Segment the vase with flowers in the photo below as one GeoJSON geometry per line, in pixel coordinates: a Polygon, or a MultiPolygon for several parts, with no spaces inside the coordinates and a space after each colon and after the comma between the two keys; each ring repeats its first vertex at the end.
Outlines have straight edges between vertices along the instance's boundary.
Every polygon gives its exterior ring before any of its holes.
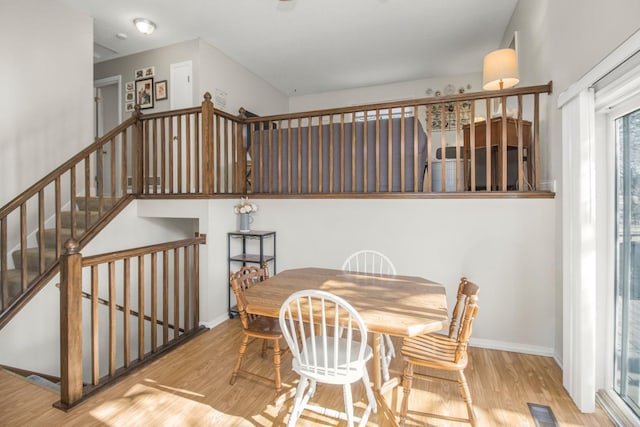
{"type": "Polygon", "coordinates": [[[237,205],[234,206],[234,213],[238,214],[239,218],[239,225],[238,230],[241,232],[250,232],[250,225],[253,221],[251,214],[256,212],[258,210],[258,206],[250,201],[248,197],[242,197],[237,205]]]}

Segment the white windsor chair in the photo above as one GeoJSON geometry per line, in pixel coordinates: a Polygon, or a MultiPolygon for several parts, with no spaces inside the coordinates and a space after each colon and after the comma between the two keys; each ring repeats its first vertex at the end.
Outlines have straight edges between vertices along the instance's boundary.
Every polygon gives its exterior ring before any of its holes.
{"type": "MultiPolygon", "coordinates": [[[[344,271],[367,273],[396,275],[396,268],[388,257],[379,251],[373,250],[360,250],[350,255],[343,264],[342,269],[344,271]]],[[[383,378],[385,382],[389,380],[389,366],[395,354],[395,349],[390,336],[385,334],[380,344],[380,358],[383,378]]]]}
{"type": "Polygon", "coordinates": [[[325,291],[313,290],[303,290],[290,295],[281,307],[279,314],[280,327],[293,356],[292,369],[300,375],[293,407],[287,425],[293,427],[305,408],[328,415],[332,410],[308,404],[309,399],[314,395],[317,382],[343,386],[345,413],[338,413],[338,417],[347,420],[348,426],[352,427],[355,420],[352,401],[351,384],[359,380],[363,381],[367,397],[368,404],[360,420],[359,426],[365,426],[371,411],[376,412],[377,408],[368,375],[366,363],[372,356],[372,348],[366,344],[367,329],[361,317],[350,304],[341,298],[325,291]],[[342,334],[334,333],[342,329],[342,334]],[[360,342],[353,339],[359,336],[360,342]]]}

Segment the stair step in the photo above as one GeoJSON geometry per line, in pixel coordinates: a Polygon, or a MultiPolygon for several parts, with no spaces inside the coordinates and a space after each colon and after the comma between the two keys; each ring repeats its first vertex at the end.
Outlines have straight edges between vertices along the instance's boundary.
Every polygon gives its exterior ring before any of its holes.
{"type": "MultiPolygon", "coordinates": [[[[7,271],[7,280],[9,301],[11,301],[13,298],[21,293],[21,271],[16,269],[12,269],[7,271]]],[[[37,275],[35,272],[27,271],[27,282],[30,283],[37,275]]]]}
{"type": "MultiPolygon", "coordinates": [[[[39,273],[39,250],[38,246],[33,248],[29,248],[26,250],[27,260],[27,267],[28,271],[32,271],[35,273],[39,273]]],[[[55,262],[57,258],[55,249],[51,248],[45,248],[45,265],[48,266],[54,262],[55,262]]],[[[17,250],[12,252],[12,256],[16,270],[20,271],[22,267],[21,256],[21,250],[17,250]]]]}
{"type": "MultiPolygon", "coordinates": [[[[87,198],[83,197],[77,197],[76,202],[78,209],[84,211],[88,207],[89,210],[98,212],[99,208],[100,198],[96,197],[91,197],[87,198]]],[[[103,212],[111,209],[121,198],[111,198],[110,196],[106,196],[102,198],[103,208],[103,212]]]]}
{"type": "MultiPolygon", "coordinates": [[[[87,229],[85,211],[76,211],[76,228],[87,229]]],[[[62,211],[61,214],[61,222],[63,228],[71,228],[71,211],[62,211]]],[[[89,225],[94,224],[98,220],[100,216],[97,211],[89,211],[89,225]]]]}
{"type": "MultiPolygon", "coordinates": [[[[55,227],[51,229],[45,229],[44,232],[45,247],[50,248],[55,248],[56,244],[56,232],[55,227]]],[[[70,228],[61,228],[61,247],[64,247],[65,242],[71,237],[71,232],[70,228]]],[[[76,231],[76,237],[83,235],[86,230],[77,228],[76,231]]]]}
{"type": "MultiPolygon", "coordinates": [[[[100,217],[99,210],[102,203],[103,214],[111,209],[121,199],[117,197],[113,198],[109,197],[100,198],[96,197],[76,197],[76,204],[79,209],[75,211],[76,225],[76,237],[81,236],[89,226],[97,222],[100,217]],[[89,224],[86,224],[85,208],[89,210],[89,224]]],[[[22,282],[21,278],[22,258],[20,250],[16,250],[11,253],[15,268],[7,271],[7,285],[9,302],[22,293],[22,282]]],[[[57,238],[55,228],[43,229],[44,237],[45,268],[57,261],[56,252],[57,238]]],[[[38,246],[26,249],[27,267],[27,282],[31,283],[40,273],[40,255],[38,246]]],[[[60,235],[62,247],[71,236],[71,211],[63,211],[60,215],[61,227],[60,235]]],[[[2,301],[2,292],[0,292],[0,305],[4,305],[2,301]]]]}

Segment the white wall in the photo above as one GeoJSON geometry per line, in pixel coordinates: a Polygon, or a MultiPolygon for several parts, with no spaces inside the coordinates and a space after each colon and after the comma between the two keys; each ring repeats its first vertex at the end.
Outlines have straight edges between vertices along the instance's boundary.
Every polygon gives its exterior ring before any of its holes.
{"type": "Polygon", "coordinates": [[[259,115],[266,115],[286,113],[288,106],[288,97],[262,79],[231,59],[215,47],[200,39],[200,89],[202,93],[209,91],[214,98],[216,89],[226,93],[226,105],[215,105],[219,108],[233,115],[237,114],[240,107],[259,115]]]}
{"type": "Polygon", "coordinates": [[[0,69],[0,163],[0,207],[92,142],[92,112],[93,92],[92,75],[93,31],[91,19],[72,10],[56,1],[46,0],[26,0],[22,1],[2,1],[0,16],[0,56],[3,60],[0,69]]]}
{"type": "MultiPolygon", "coordinates": [[[[593,0],[569,0],[560,2],[545,0],[520,0],[505,34],[503,43],[508,41],[515,30],[519,32],[519,52],[521,85],[541,84],[553,79],[554,92],[543,105],[541,128],[543,132],[541,139],[541,151],[542,179],[557,181],[557,196],[555,223],[561,224],[563,195],[560,180],[562,173],[562,141],[561,116],[557,106],[557,96],[587,72],[623,41],[640,28],[637,18],[640,13],[640,3],[634,0],[615,0],[608,2],[593,0]]],[[[556,338],[555,343],[557,360],[562,361],[562,274],[560,260],[553,280],[556,284],[555,299],[556,338]]],[[[562,253],[562,233],[559,229],[555,239],[554,251],[560,257],[562,253]]]]}
{"type": "MultiPolygon", "coordinates": [[[[198,58],[198,40],[192,40],[176,44],[98,63],[94,67],[94,76],[96,80],[117,76],[122,76],[122,111],[125,112],[125,83],[135,81],[134,74],[136,70],[153,66],[155,71],[154,82],[167,80],[167,89],[169,94],[170,76],[170,64],[192,60],[193,77],[193,106],[200,105],[203,99],[204,92],[200,92],[198,88],[199,71],[198,58]]],[[[142,110],[143,114],[170,110],[170,99],[154,102],[154,108],[142,110]]],[[[131,112],[123,114],[123,119],[130,118],[131,112]]]]}
{"type": "MultiPolygon", "coordinates": [[[[255,199],[260,209],[254,216],[253,229],[275,230],[277,234],[277,270],[309,266],[340,268],[347,255],[361,248],[379,249],[390,257],[401,274],[425,277],[446,285],[450,307],[454,305],[454,296],[459,278],[464,275],[480,285],[480,314],[474,327],[473,344],[485,347],[547,355],[554,353],[553,279],[556,263],[553,248],[555,199],[478,200],[443,200],[435,199],[409,200],[255,199]]],[[[189,237],[197,226],[198,231],[207,235],[207,244],[200,247],[200,318],[205,325],[213,326],[227,319],[228,297],[227,231],[237,229],[237,218],[232,209],[237,199],[210,200],[138,200],[128,207],[82,253],[86,255],[189,237]]],[[[0,348],[13,348],[10,353],[0,352],[0,363],[56,375],[58,371],[58,290],[50,284],[0,332],[0,348]],[[36,357],[36,348],[51,348],[51,358],[36,357]],[[28,327],[29,340],[22,340],[26,333],[28,327]]]]}
{"type": "Polygon", "coordinates": [[[436,91],[443,91],[446,86],[452,84],[456,89],[464,88],[466,92],[476,92],[481,91],[482,73],[472,73],[462,75],[433,78],[375,86],[371,86],[351,89],[299,96],[292,96],[289,101],[290,112],[297,112],[357,105],[382,102],[425,98],[435,96],[425,92],[429,89],[436,91]],[[472,88],[467,88],[468,84],[472,88]]]}
{"type": "MultiPolygon", "coordinates": [[[[170,86],[170,64],[191,60],[193,69],[193,106],[201,105],[205,91],[211,94],[215,107],[236,116],[240,107],[261,115],[286,113],[288,106],[287,96],[239,64],[232,60],[219,50],[203,40],[196,39],[165,47],[151,50],[95,64],[95,78],[98,79],[121,75],[123,84],[134,80],[134,70],[151,66],[156,67],[154,81],[167,80],[170,86]],[[223,106],[216,97],[216,88],[226,93],[223,106]]],[[[144,109],[143,113],[170,110],[170,99],[156,102],[154,109],[144,109]]],[[[123,112],[124,110],[124,87],[123,89],[123,112]]]]}
{"type": "MultiPolygon", "coordinates": [[[[554,351],[553,279],[556,263],[553,247],[555,201],[551,199],[489,200],[400,200],[256,199],[260,211],[254,215],[253,230],[276,230],[277,248],[277,270],[309,266],[340,268],[347,255],[361,248],[378,249],[390,256],[400,273],[426,277],[446,285],[450,306],[454,305],[454,297],[459,279],[464,274],[481,285],[480,302],[481,311],[474,329],[474,345],[548,355],[554,351]]],[[[226,232],[236,229],[236,215],[232,213],[235,198],[209,201],[192,201],[187,209],[176,205],[164,210],[161,201],[140,201],[140,214],[179,216],[189,212],[202,218],[199,231],[207,233],[207,247],[201,250],[206,254],[202,264],[201,319],[212,326],[225,319],[227,314],[227,273],[226,232]]]]}

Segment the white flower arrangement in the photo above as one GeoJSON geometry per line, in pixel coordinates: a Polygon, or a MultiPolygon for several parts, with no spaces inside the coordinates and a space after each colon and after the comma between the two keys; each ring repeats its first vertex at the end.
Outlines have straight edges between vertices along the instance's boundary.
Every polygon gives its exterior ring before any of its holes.
{"type": "Polygon", "coordinates": [[[240,203],[234,206],[234,213],[239,214],[250,214],[255,212],[258,210],[258,206],[254,203],[250,202],[248,197],[243,197],[240,199],[240,203]]]}

